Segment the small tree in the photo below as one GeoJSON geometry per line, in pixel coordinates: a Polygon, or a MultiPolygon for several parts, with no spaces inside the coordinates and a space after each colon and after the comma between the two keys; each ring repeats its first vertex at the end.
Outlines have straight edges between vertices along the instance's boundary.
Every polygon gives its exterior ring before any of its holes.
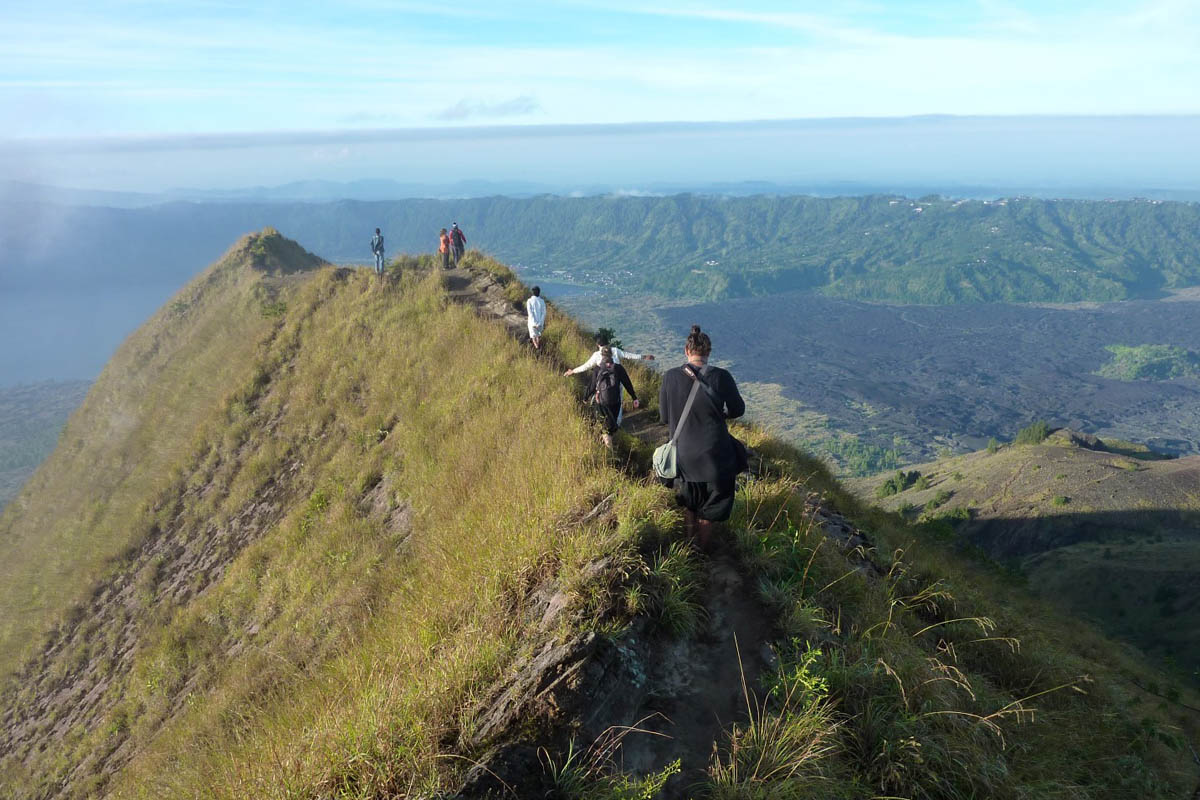
{"type": "Polygon", "coordinates": [[[607,327],[601,327],[597,330],[596,335],[603,338],[607,341],[609,346],[617,348],[621,348],[622,344],[621,340],[616,337],[614,329],[607,327]]]}
{"type": "Polygon", "coordinates": [[[1039,420],[1021,429],[1018,433],[1014,441],[1017,444],[1024,444],[1033,445],[1038,444],[1045,440],[1049,434],[1049,425],[1043,420],[1039,420]]]}

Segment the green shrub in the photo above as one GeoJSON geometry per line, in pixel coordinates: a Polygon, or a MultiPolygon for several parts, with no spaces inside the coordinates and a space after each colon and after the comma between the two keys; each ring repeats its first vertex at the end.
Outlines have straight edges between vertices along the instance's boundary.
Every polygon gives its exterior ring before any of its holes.
{"type": "Polygon", "coordinates": [[[900,470],[887,480],[876,489],[876,497],[880,499],[903,492],[915,484],[920,488],[926,488],[928,484],[928,479],[921,476],[920,472],[915,470],[907,472],[900,470]],[[926,486],[920,486],[920,481],[924,481],[926,486]]]}
{"type": "Polygon", "coordinates": [[[1014,444],[1033,445],[1038,444],[1044,441],[1049,434],[1049,426],[1045,421],[1039,420],[1021,429],[1014,440],[1014,444]]]}
{"type": "Polygon", "coordinates": [[[939,490],[931,500],[927,502],[926,507],[927,511],[935,509],[943,505],[949,500],[952,495],[951,491],[943,490],[939,490]]]}

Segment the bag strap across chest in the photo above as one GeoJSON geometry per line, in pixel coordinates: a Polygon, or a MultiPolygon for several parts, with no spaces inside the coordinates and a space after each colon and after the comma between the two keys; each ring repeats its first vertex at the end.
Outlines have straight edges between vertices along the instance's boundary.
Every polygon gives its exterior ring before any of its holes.
{"type": "Polygon", "coordinates": [[[675,429],[669,441],[670,443],[674,443],[680,432],[689,414],[700,386],[699,380],[692,376],[693,384],[682,412],[675,429]]]}

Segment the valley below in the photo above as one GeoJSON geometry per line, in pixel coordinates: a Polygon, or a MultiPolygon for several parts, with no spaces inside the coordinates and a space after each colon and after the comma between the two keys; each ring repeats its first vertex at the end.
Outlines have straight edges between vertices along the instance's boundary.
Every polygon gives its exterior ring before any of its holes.
{"type": "Polygon", "coordinates": [[[1137,441],[1168,455],[1200,453],[1200,379],[1120,381],[1095,374],[1112,356],[1109,345],[1162,344],[1200,350],[1200,304],[1194,294],[1181,293],[1161,299],[1066,305],[992,304],[925,306],[874,304],[800,293],[691,305],[646,302],[627,297],[566,296],[559,302],[592,324],[614,326],[632,348],[664,353],[662,366],[673,364],[690,324],[701,324],[714,338],[714,360],[732,370],[748,397],[749,415],[833,460],[844,472],[863,474],[984,447],[992,437],[1006,442],[1023,426],[1038,419],[1112,439],[1137,441]]]}

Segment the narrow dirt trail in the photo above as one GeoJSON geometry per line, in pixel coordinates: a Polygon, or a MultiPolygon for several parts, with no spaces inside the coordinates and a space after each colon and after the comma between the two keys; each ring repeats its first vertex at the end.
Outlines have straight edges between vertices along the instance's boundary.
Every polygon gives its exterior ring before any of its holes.
{"type": "MultiPolygon", "coordinates": [[[[628,735],[614,761],[631,774],[648,774],[679,759],[682,770],[666,787],[666,798],[691,797],[694,787],[705,779],[715,753],[727,747],[729,730],[736,724],[744,724],[748,718],[747,703],[762,693],[759,678],[775,662],[771,644],[775,637],[770,615],[760,602],[754,581],[743,573],[734,557],[722,552],[702,561],[701,584],[702,622],[694,636],[669,638],[658,636],[628,651],[625,657],[638,663],[635,672],[646,677],[643,685],[629,688],[634,696],[610,714],[600,714],[590,729],[627,725],[643,720],[639,727],[646,732],[628,735]]],[[[456,269],[441,273],[450,300],[473,307],[480,315],[501,322],[516,339],[528,342],[523,308],[506,297],[503,288],[492,275],[482,270],[456,269]]],[[[654,446],[668,439],[667,427],[651,411],[627,409],[623,430],[654,446]]],[[[557,354],[547,350],[537,355],[560,370],[565,365],[557,354]]]]}
{"type": "MultiPolygon", "coordinates": [[[[563,702],[582,716],[578,744],[584,747],[614,731],[635,724],[644,732],[627,735],[613,760],[630,774],[642,775],[659,770],[678,759],[682,770],[664,787],[663,798],[678,800],[699,794],[715,758],[727,756],[732,728],[746,725],[752,709],[766,694],[762,680],[777,664],[773,643],[778,637],[771,614],[761,603],[755,579],[746,572],[724,544],[715,555],[701,558],[700,594],[704,617],[692,636],[674,637],[644,627],[621,643],[604,647],[570,642],[560,646],[565,655],[537,679],[557,687],[566,673],[589,675],[569,692],[577,699],[563,702]],[[582,653],[576,661],[570,654],[573,649],[582,653]]],[[[483,270],[459,269],[443,272],[443,281],[451,300],[473,307],[482,316],[500,321],[518,341],[529,342],[523,307],[507,298],[496,278],[483,270]]],[[[864,573],[879,570],[864,553],[872,544],[849,520],[813,496],[806,501],[806,517],[864,573]]],[[[622,430],[654,447],[668,439],[668,430],[655,413],[627,408],[622,430]]],[[[568,365],[550,346],[534,355],[559,372],[568,365]]],[[[553,654],[552,643],[543,648],[543,658],[553,654]]],[[[631,472],[639,469],[628,459],[623,467],[631,472]]],[[[557,690],[548,689],[535,697],[538,701],[557,690]]],[[[632,477],[643,479],[650,477],[639,472],[632,477]]]]}

